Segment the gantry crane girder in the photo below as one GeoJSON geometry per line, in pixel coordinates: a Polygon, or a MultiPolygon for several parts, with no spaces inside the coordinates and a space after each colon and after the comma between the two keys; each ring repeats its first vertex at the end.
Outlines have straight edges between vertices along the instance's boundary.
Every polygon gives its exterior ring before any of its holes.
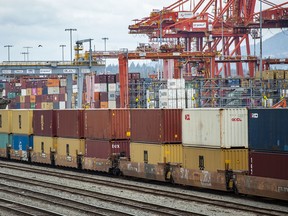
{"type": "MultiPolygon", "coordinates": [[[[190,5],[191,10],[185,11],[183,8],[188,1],[178,1],[174,4],[164,8],[160,11],[152,12],[150,16],[128,27],[131,34],[147,34],[150,39],[159,38],[175,38],[178,44],[180,39],[184,39],[185,47],[186,51],[196,50],[202,52],[207,51],[216,53],[220,51],[223,56],[239,56],[243,55],[240,45],[246,44],[246,52],[244,55],[251,56],[249,37],[252,29],[260,29],[260,12],[255,13],[256,0],[208,0],[210,1],[199,0],[193,7],[190,5]],[[192,47],[192,41],[195,47],[192,47]],[[177,3],[177,7],[173,6],[177,3]]],[[[262,28],[281,28],[288,27],[288,2],[277,5],[266,0],[261,0],[264,4],[268,4],[269,8],[262,11],[262,28]]],[[[222,73],[224,77],[231,76],[231,68],[230,63],[224,64],[219,65],[215,64],[216,69],[213,76],[217,76],[222,73]]],[[[238,62],[236,65],[238,77],[244,75],[242,63],[238,62]]],[[[255,67],[255,63],[249,62],[249,75],[254,77],[255,67]]]]}

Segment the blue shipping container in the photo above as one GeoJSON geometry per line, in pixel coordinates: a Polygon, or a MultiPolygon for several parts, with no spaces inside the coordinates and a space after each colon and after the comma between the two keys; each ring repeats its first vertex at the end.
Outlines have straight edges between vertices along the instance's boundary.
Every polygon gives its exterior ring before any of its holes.
{"type": "Polygon", "coordinates": [[[248,124],[249,148],[253,150],[267,151],[274,152],[288,152],[288,134],[286,125],[288,121],[288,109],[248,109],[248,124]]]}
{"type": "Polygon", "coordinates": [[[30,146],[33,150],[33,135],[14,135],[16,134],[12,135],[12,149],[15,150],[20,150],[27,151],[29,148],[30,146]]]}

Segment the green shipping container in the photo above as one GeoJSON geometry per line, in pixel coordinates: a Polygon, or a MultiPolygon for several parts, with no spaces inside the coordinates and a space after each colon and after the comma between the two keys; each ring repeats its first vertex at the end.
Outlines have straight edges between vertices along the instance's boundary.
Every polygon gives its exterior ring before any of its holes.
{"type": "Polygon", "coordinates": [[[12,143],[12,135],[1,133],[0,134],[0,157],[6,157],[6,149],[7,145],[11,145],[12,143]]]}
{"type": "Polygon", "coordinates": [[[7,96],[9,98],[7,99],[12,99],[16,98],[16,93],[14,92],[9,92],[7,96]]]}
{"type": "Polygon", "coordinates": [[[36,106],[35,103],[30,103],[30,107],[31,109],[35,109],[36,106]]]}

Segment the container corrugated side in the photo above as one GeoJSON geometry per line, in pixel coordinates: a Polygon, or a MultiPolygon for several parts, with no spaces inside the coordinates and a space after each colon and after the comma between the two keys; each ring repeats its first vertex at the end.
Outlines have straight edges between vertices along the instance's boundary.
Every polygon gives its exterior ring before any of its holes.
{"type": "Polygon", "coordinates": [[[57,146],[57,138],[55,137],[33,136],[33,142],[34,146],[32,156],[32,162],[43,163],[47,164],[51,164],[51,151],[56,152],[57,146]]]}
{"type": "Polygon", "coordinates": [[[282,152],[288,152],[288,135],[286,126],[288,121],[288,109],[249,109],[249,148],[253,150],[282,152]]]}
{"type": "Polygon", "coordinates": [[[33,110],[12,110],[12,127],[11,132],[15,134],[23,134],[28,135],[33,134],[33,123],[32,125],[33,117],[33,110]]]}
{"type": "Polygon", "coordinates": [[[27,135],[17,134],[13,134],[12,137],[12,149],[18,151],[26,151],[30,148],[34,149],[33,148],[33,135],[27,135]]]}
{"type": "Polygon", "coordinates": [[[56,115],[55,111],[51,110],[34,110],[33,113],[33,123],[34,135],[39,136],[48,136],[52,137],[56,136],[56,131],[57,127],[56,122],[56,115]]]}
{"type": "Polygon", "coordinates": [[[210,148],[188,147],[183,147],[183,167],[187,169],[204,170],[206,171],[217,172],[217,170],[224,170],[227,168],[234,170],[248,171],[248,149],[228,149],[210,148]],[[229,165],[229,167],[226,166],[229,165]]]}
{"type": "Polygon", "coordinates": [[[131,141],[135,142],[152,143],[164,144],[165,143],[182,143],[182,130],[181,117],[182,109],[131,109],[130,113],[131,123],[131,141]]]}
{"type": "Polygon", "coordinates": [[[10,110],[0,110],[0,133],[11,133],[12,131],[12,125],[11,118],[12,114],[10,110]]]}
{"type": "Polygon", "coordinates": [[[288,162],[288,154],[286,153],[265,152],[255,151],[250,151],[249,156],[249,171],[250,175],[255,176],[280,179],[288,180],[288,170],[287,166],[288,162]]]}
{"type": "Polygon", "coordinates": [[[93,109],[91,110],[84,110],[84,134],[85,138],[94,139],[105,139],[109,140],[116,139],[129,139],[130,126],[129,109],[93,109]]]}
{"type": "Polygon", "coordinates": [[[84,137],[84,119],[83,110],[76,110],[78,109],[72,110],[55,110],[56,114],[57,135],[59,137],[70,138],[74,138],[79,139],[84,137]]]}
{"type": "Polygon", "coordinates": [[[237,148],[241,147],[248,148],[248,131],[247,108],[231,108],[223,109],[213,108],[215,109],[207,108],[196,108],[194,109],[184,109],[182,113],[182,137],[184,146],[195,146],[213,148],[237,148]]]}
{"type": "Polygon", "coordinates": [[[7,151],[6,153],[7,147],[8,145],[12,145],[12,135],[8,134],[0,133],[0,157],[6,157],[7,155],[7,151]]]}
{"type": "Polygon", "coordinates": [[[150,164],[167,163],[175,163],[182,164],[182,145],[180,144],[165,144],[159,145],[161,144],[140,143],[131,142],[130,145],[130,152],[131,162],[146,163],[150,164]]]}
{"type": "Polygon", "coordinates": [[[130,156],[130,141],[128,140],[94,140],[86,139],[85,144],[85,157],[97,158],[104,159],[110,159],[115,156],[116,157],[125,157],[129,158],[130,156]]]}

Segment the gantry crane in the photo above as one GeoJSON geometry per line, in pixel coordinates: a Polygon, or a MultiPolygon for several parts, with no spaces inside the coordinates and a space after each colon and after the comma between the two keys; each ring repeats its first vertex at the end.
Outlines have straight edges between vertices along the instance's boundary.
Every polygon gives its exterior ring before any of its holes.
{"type": "Polygon", "coordinates": [[[139,20],[135,20],[134,24],[129,26],[130,34],[144,34],[148,35],[151,41],[156,41],[160,42],[173,40],[177,44],[183,44],[185,51],[215,52],[221,61],[215,64],[211,74],[211,78],[221,75],[225,77],[231,77],[231,67],[232,63],[236,65],[237,76],[244,77],[243,62],[233,60],[245,55],[248,60],[249,75],[253,78],[255,70],[255,59],[251,55],[249,35],[261,28],[281,28],[288,27],[288,13],[287,2],[278,5],[266,0],[260,0],[270,8],[255,13],[256,0],[211,0],[207,1],[201,0],[195,0],[191,1],[181,0],[159,11],[154,10],[149,17],[139,20]],[[241,50],[241,45],[246,45],[246,51],[241,50]],[[184,10],[188,3],[190,6],[188,10],[184,10]],[[262,21],[260,26],[260,17],[262,21]]]}

